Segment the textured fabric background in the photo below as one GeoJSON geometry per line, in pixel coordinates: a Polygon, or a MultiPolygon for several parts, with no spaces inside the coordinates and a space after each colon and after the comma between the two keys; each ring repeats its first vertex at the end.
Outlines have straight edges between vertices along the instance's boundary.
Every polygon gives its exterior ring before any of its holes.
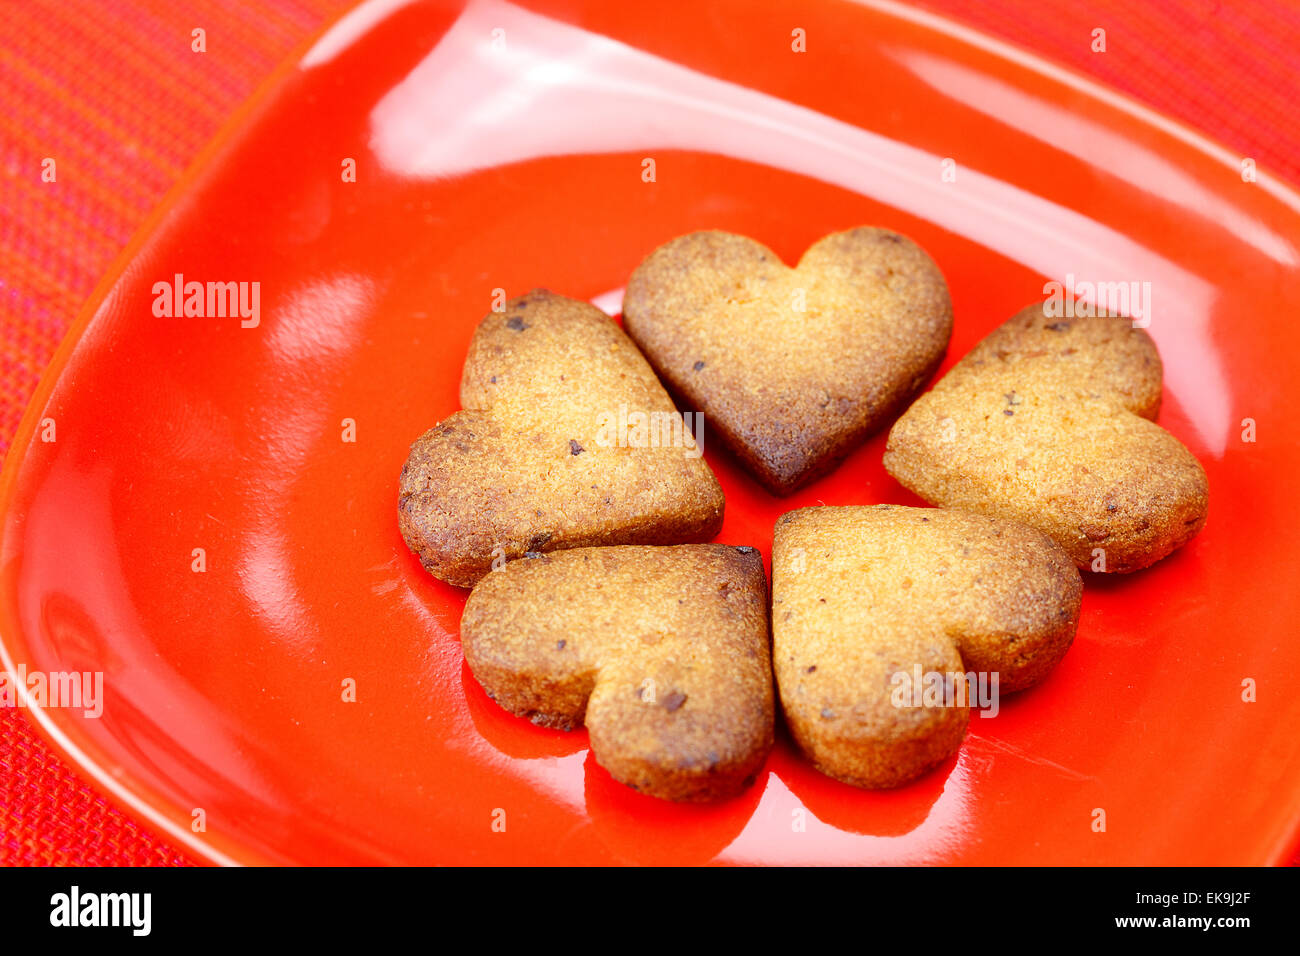
{"type": "MultiPolygon", "coordinates": [[[[0,455],[5,452],[39,377],[85,298],[142,220],[227,116],[299,41],[352,4],[349,0],[0,0],[0,455]],[[58,184],[41,183],[41,160],[57,156],[58,184]],[[207,53],[198,56],[189,49],[193,27],[207,30],[207,53]]],[[[1281,177],[1300,181],[1300,128],[1294,105],[1300,68],[1300,5],[1272,1],[1166,0],[1147,3],[1113,0],[1084,4],[1059,0],[928,0],[922,5],[1080,70],[1196,127],[1281,177]],[[1090,52],[1091,30],[1107,29],[1107,52],[1090,52]]],[[[114,865],[190,863],[185,855],[115,809],[45,745],[18,710],[0,709],[0,865],[48,864],[114,865]]]]}

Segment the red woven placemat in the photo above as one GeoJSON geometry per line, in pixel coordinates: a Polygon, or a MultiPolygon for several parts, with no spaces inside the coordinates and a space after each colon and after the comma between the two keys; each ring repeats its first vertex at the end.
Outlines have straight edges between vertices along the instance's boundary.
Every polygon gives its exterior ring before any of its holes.
{"type": "MultiPolygon", "coordinates": [[[[231,112],[294,46],[352,3],[348,0],[192,0],[184,5],[167,0],[25,0],[0,3],[0,454],[4,454],[43,369],[93,286],[154,205],[231,112]],[[44,157],[56,158],[57,182],[42,183],[40,166],[44,157]],[[193,29],[206,31],[206,53],[191,50],[193,29]]],[[[1283,178],[1300,179],[1300,127],[1290,103],[1300,71],[1300,6],[1275,2],[1229,3],[1213,0],[1177,0],[1144,4],[1106,0],[1085,11],[1067,0],[927,0],[924,6],[1077,68],[1205,132],[1283,178]],[[1092,52],[1092,30],[1106,30],[1106,52],[1092,52]]],[[[97,865],[184,864],[188,857],[117,810],[47,748],[19,711],[0,708],[0,865],[43,864],[97,865]]]]}

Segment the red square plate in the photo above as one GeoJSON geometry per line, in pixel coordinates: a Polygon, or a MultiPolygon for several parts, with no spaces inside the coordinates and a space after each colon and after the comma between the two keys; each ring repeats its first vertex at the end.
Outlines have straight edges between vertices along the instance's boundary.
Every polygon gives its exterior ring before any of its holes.
{"type": "MultiPolygon", "coordinates": [[[[0,618],[6,668],[104,674],[103,714],[51,707],[30,710],[46,735],[128,809],[211,861],[334,863],[1275,863],[1288,858],[1300,819],[1300,653],[1293,495],[1300,466],[1294,297],[1300,275],[1300,197],[1218,146],[1079,77],[926,14],[886,4],[721,2],[412,4],[373,0],[335,24],[274,78],[213,144],[103,283],[42,383],[3,471],[0,618]],[[1167,367],[1162,422],[1204,461],[1213,491],[1209,526],[1192,544],[1144,574],[1088,580],[1077,643],[1051,679],[973,725],[958,755],[917,783],[892,793],[857,791],[813,772],[784,737],[746,796],[712,807],[666,805],[617,785],[590,759],[585,732],[551,733],[498,710],[465,669],[456,632],[465,594],[425,575],[397,534],[396,481],[410,441],[456,408],[459,372],[473,328],[500,288],[512,296],[540,285],[617,310],[620,290],[640,258],[669,237],[708,226],[753,235],[792,262],[818,236],[858,224],[882,224],[914,236],[942,266],[953,292],[956,327],[947,366],[1053,280],[1150,282],[1150,327],[1167,367]],[[177,274],[186,281],[246,283],[248,318],[159,316],[177,274]]],[[[706,449],[728,497],[722,541],[769,548],[775,518],[810,503],[916,503],[881,468],[882,434],[825,479],[785,501],[768,496],[713,443],[706,449]]]]}

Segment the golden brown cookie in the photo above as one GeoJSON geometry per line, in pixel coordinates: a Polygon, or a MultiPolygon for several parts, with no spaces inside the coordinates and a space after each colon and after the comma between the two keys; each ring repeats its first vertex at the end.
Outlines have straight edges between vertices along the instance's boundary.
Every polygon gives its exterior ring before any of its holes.
{"type": "Polygon", "coordinates": [[[674,239],[653,252],[632,274],[624,299],[624,326],[670,386],[687,399],[768,489],[784,495],[833,468],[852,449],[880,427],[925,383],[942,359],[951,333],[952,313],[947,287],[937,266],[919,246],[894,231],[863,227],[826,236],[808,249],[795,269],[787,268],[773,252],[754,240],[720,231],[700,232],[674,239]]]}
{"type": "Polygon", "coordinates": [[[568,730],[586,722],[595,759],[616,779],[644,793],[671,800],[704,801],[733,795],[752,783],[773,743],[774,708],[769,653],[767,592],[761,557],[755,549],[708,544],[665,547],[634,546],[574,549],[511,562],[479,581],[467,601],[460,629],[465,656],[475,677],[502,708],[539,724],[568,730]]]}
{"type": "Polygon", "coordinates": [[[1205,524],[1208,505],[1208,480],[1199,462],[1176,438],[1153,422],[1161,401],[1162,365],[1151,337],[1124,317],[1051,317],[1037,304],[1024,309],[985,338],[897,421],[890,433],[883,464],[900,483],[931,503],[1020,520],[1047,533],[1066,549],[1079,567],[1120,574],[1147,567],[1190,540],[1205,524]]]}
{"type": "Polygon", "coordinates": [[[997,674],[996,694],[1020,690],[1041,681],[1070,648],[1077,625],[1082,589],[1080,575],[1067,555],[1043,533],[1012,521],[938,509],[881,505],[872,507],[810,507],[787,513],[777,521],[773,549],[773,662],[785,717],[797,742],[822,772],[858,787],[881,788],[905,784],[954,753],[966,733],[970,702],[996,702],[992,675],[997,674]]]}
{"type": "Polygon", "coordinates": [[[594,306],[536,289],[483,318],[472,339],[459,394],[464,407],[415,441],[400,477],[399,526],[406,542],[429,572],[451,584],[469,587],[494,565],[524,554],[593,545],[634,543],[667,544],[708,540],[721,529],[724,496],[696,441],[641,354],[611,319],[594,306]]]}

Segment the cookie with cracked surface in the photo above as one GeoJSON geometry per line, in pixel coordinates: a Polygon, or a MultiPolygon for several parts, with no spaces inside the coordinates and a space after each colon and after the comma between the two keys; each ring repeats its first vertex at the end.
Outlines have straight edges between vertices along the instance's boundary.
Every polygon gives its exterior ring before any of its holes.
{"type": "Polygon", "coordinates": [[[778,518],[773,547],[773,661],[782,707],[795,740],[821,772],[862,788],[887,788],[907,783],[950,756],[960,745],[968,726],[970,702],[978,696],[1022,690],[1041,681],[1065,655],[1076,632],[1082,591],[1080,574],[1064,551],[1042,532],[1015,522],[949,510],[882,505],[808,507],[778,518]]]}
{"type": "Polygon", "coordinates": [[[864,227],[827,235],[809,248],[795,268],[788,268],[771,250],[750,238],[719,231],[696,232],[667,242],[640,264],[629,281],[623,305],[625,327],[669,385],[693,405],[764,486],[783,496],[834,468],[844,456],[882,426],[923,386],[941,362],[952,330],[952,310],[946,283],[932,259],[912,240],[889,230],[864,227]]]}
{"type": "Polygon", "coordinates": [[[424,434],[412,446],[399,482],[399,526],[406,543],[433,575],[456,586],[471,587],[497,560],[573,547],[637,543],[664,544],[707,541],[720,531],[724,507],[723,493],[701,450],[643,356],[610,318],[594,306],[536,289],[483,318],[473,338],[459,388],[462,408],[424,434]],[[652,428],[625,434],[619,431],[620,409],[645,418],[652,428]]]}
{"type": "Polygon", "coordinates": [[[1188,542],[1204,526],[1208,508],[1208,483],[1203,467],[1180,441],[1154,422],[1161,402],[1162,364],[1151,337],[1124,317],[1053,317],[1040,302],[1021,311],[984,339],[895,423],[889,435],[884,466],[901,484],[933,504],[1011,518],[1040,528],[1065,548],[1080,568],[1124,574],[1147,567],[1188,542]]]}
{"type": "Polygon", "coordinates": [[[462,617],[461,640],[471,671],[490,696],[506,710],[541,725],[568,730],[586,723],[595,759],[619,781],[649,795],[676,801],[707,801],[732,796],[752,783],[773,743],[774,708],[769,650],[767,590],[761,557],[754,548],[705,544],[662,547],[632,546],[575,549],[521,559],[483,577],[471,593],[462,617]]]}

